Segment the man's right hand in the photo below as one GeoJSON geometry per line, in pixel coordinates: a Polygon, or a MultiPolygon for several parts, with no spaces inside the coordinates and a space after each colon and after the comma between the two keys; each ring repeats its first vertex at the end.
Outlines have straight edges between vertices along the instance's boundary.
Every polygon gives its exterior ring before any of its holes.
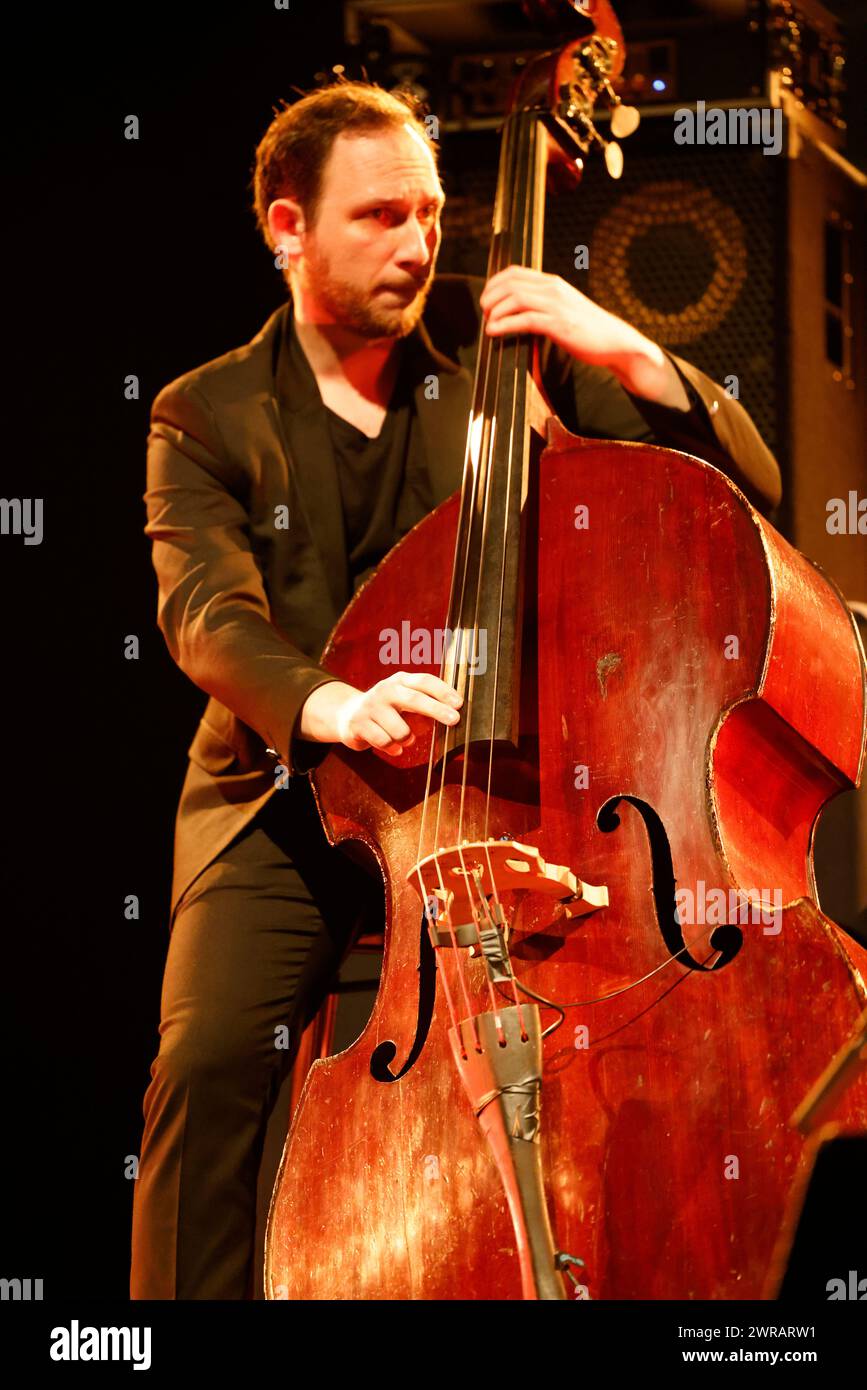
{"type": "Polygon", "coordinates": [[[391,755],[400,755],[404,744],[410,746],[416,738],[410,727],[401,716],[401,711],[429,717],[447,725],[457,724],[463,698],[453,688],[436,676],[427,673],[398,671],[364,692],[341,681],[332,681],[316,688],[307,698],[302,707],[299,723],[300,737],[319,742],[338,742],[354,751],[361,751],[372,747],[391,755]]]}

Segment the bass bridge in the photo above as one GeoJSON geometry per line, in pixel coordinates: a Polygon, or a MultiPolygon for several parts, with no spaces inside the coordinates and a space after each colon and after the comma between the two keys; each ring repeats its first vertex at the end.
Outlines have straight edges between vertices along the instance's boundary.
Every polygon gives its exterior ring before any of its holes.
{"type": "Polygon", "coordinates": [[[498,897],[501,892],[527,892],[541,894],[554,900],[557,915],[575,919],[609,905],[608,888],[585,883],[568,867],[546,862],[537,848],[506,838],[471,841],[439,849],[418,861],[408,875],[425,903],[428,928],[434,947],[468,947],[471,955],[480,949],[485,952],[485,934],[497,932],[507,939],[509,929],[498,897]]]}
{"type": "Polygon", "coordinates": [[[584,883],[568,867],[547,863],[537,848],[508,839],[467,842],[441,849],[417,862],[409,876],[422,895],[425,922],[435,950],[460,947],[483,958],[490,986],[511,983],[515,1003],[459,1018],[446,985],[451,1024],[449,1042],[461,1082],[496,1164],[506,1197],[516,1239],[524,1299],[564,1300],[563,1272],[582,1260],[557,1248],[546,1201],[540,1143],[543,1036],[538,1004],[518,1001],[507,945],[509,928],[499,897],[500,892],[535,892],[551,897],[568,917],[580,917],[608,905],[608,888],[584,883]],[[428,893],[425,886],[436,879],[438,886],[428,893]]]}

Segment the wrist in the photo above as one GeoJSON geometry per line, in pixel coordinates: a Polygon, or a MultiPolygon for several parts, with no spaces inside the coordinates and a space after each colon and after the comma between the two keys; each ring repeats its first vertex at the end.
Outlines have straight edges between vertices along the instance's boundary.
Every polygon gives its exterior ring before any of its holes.
{"type": "Polygon", "coordinates": [[[348,697],[361,693],[357,688],[338,680],[332,680],[314,688],[302,706],[297,725],[297,732],[300,737],[315,742],[339,742],[338,714],[348,697]]]}
{"type": "Polygon", "coordinates": [[[671,361],[659,345],[637,333],[636,338],[616,353],[608,364],[611,371],[630,394],[666,407],[684,411],[691,409],[689,399],[680,377],[671,361]]]}

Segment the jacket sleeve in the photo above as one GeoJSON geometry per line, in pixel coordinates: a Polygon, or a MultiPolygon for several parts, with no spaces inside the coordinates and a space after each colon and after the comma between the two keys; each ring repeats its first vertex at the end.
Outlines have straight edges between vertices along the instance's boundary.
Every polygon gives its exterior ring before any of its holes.
{"type": "Polygon", "coordinates": [[[548,341],[540,361],[545,387],[564,424],[574,432],[596,438],[623,439],[657,444],[699,456],[728,475],[759,511],[766,516],[779,504],[782,494],[780,468],[743,406],[703,372],[673,354],[666,353],[684,385],[691,408],[683,412],[629,394],[609,370],[577,361],[548,341]]]}
{"type": "Polygon", "coordinates": [[[276,750],[291,775],[299,775],[324,757],[330,746],[298,739],[295,725],[306,697],[317,687],[336,678],[310,660],[274,625],[261,573],[251,546],[248,515],[244,502],[247,476],[225,451],[213,412],[202,392],[182,379],[164,388],[153,402],[147,452],[146,535],[152,540],[152,558],[158,581],[158,623],[173,659],[195,685],[218,700],[261,737],[266,746],[276,750]]]}

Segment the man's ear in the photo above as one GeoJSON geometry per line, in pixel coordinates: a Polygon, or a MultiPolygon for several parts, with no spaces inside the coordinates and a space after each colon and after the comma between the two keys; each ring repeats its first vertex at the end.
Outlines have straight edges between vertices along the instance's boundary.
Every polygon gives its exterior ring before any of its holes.
{"type": "Polygon", "coordinates": [[[267,215],[269,230],[275,250],[282,250],[289,255],[296,255],[302,252],[307,228],[303,210],[299,202],[290,198],[281,198],[273,201],[269,206],[267,215]]]}

